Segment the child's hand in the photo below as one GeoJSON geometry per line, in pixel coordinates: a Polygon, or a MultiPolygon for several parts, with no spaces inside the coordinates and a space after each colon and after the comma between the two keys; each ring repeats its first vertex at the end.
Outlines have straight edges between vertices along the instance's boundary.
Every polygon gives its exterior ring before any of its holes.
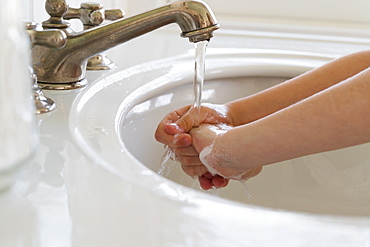
{"type": "MultiPolygon", "coordinates": [[[[207,168],[203,165],[199,158],[199,154],[192,145],[192,137],[188,132],[194,127],[196,127],[203,123],[209,123],[214,124],[223,123],[232,125],[232,121],[228,114],[228,110],[226,106],[222,105],[204,104],[199,109],[195,109],[190,106],[186,106],[169,113],[161,122],[158,126],[155,135],[156,140],[168,146],[172,149],[186,174],[193,177],[198,175],[200,182],[203,178],[202,174],[207,176],[208,171],[207,168]]],[[[221,187],[226,186],[228,181],[218,176],[212,186],[221,187]]],[[[205,184],[204,189],[210,189],[205,184]]]]}

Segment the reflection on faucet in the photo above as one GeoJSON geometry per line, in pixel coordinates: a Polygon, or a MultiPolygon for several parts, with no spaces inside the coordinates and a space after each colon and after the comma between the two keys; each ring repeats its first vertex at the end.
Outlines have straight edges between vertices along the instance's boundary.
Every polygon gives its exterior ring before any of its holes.
{"type": "Polygon", "coordinates": [[[67,43],[63,49],[52,49],[47,47],[35,45],[32,50],[33,62],[34,70],[37,76],[40,87],[47,89],[71,89],[83,87],[87,83],[85,77],[85,73],[87,61],[90,57],[146,33],[171,23],[177,23],[182,31],[182,37],[188,37],[191,42],[196,42],[208,40],[213,36],[213,31],[219,28],[214,15],[207,5],[199,1],[178,1],[150,11],[129,18],[116,20],[108,24],[77,33],[71,31],[68,24],[63,17],[68,10],[68,6],[64,0],[47,0],[46,5],[46,10],[51,16],[49,20],[43,22],[44,29],[57,28],[63,30],[67,35],[67,43]]]}

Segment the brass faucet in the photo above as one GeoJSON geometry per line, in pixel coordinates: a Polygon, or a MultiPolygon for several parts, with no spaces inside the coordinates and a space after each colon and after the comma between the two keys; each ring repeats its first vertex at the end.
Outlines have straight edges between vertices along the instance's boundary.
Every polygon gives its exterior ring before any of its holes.
{"type": "Polygon", "coordinates": [[[213,33],[219,26],[212,12],[206,4],[200,1],[178,1],[138,15],[127,18],[117,20],[101,26],[75,33],[70,29],[69,24],[63,18],[69,7],[64,0],[47,0],[45,6],[47,11],[51,17],[46,21],[42,25],[44,29],[61,29],[67,34],[67,43],[62,49],[52,49],[48,47],[35,45],[32,49],[32,56],[34,72],[36,73],[40,87],[46,89],[54,89],[59,90],[79,88],[85,86],[87,82],[85,78],[87,59],[93,56],[141,35],[171,23],[177,23],[182,31],[181,36],[189,38],[189,41],[195,43],[201,41],[208,40],[213,37],[213,33]]]}

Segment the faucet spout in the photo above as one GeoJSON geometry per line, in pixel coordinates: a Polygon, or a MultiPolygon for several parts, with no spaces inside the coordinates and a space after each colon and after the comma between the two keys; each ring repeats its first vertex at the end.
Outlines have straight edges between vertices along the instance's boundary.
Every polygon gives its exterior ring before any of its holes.
{"type": "Polygon", "coordinates": [[[51,49],[47,47],[37,46],[32,48],[34,69],[39,81],[40,87],[48,89],[71,89],[81,87],[85,85],[85,71],[88,58],[132,39],[146,33],[171,23],[177,23],[182,31],[181,37],[188,37],[190,42],[197,42],[210,39],[213,35],[213,31],[219,28],[219,26],[210,8],[204,3],[200,1],[177,1],[159,8],[134,16],[124,19],[113,21],[108,24],[77,33],[72,33],[65,29],[67,36],[67,43],[63,49],[51,49]]]}

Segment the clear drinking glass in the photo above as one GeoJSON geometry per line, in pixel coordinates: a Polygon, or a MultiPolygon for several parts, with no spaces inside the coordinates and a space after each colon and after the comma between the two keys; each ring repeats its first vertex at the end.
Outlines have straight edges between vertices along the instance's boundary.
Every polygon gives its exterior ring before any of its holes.
{"type": "Polygon", "coordinates": [[[30,59],[29,54],[29,42],[25,32],[25,26],[22,20],[22,9],[19,0],[5,0],[1,1],[0,14],[0,190],[3,190],[11,185],[17,168],[30,159],[36,148],[38,142],[37,127],[34,116],[35,111],[32,96],[30,73],[28,69],[30,59]]]}

